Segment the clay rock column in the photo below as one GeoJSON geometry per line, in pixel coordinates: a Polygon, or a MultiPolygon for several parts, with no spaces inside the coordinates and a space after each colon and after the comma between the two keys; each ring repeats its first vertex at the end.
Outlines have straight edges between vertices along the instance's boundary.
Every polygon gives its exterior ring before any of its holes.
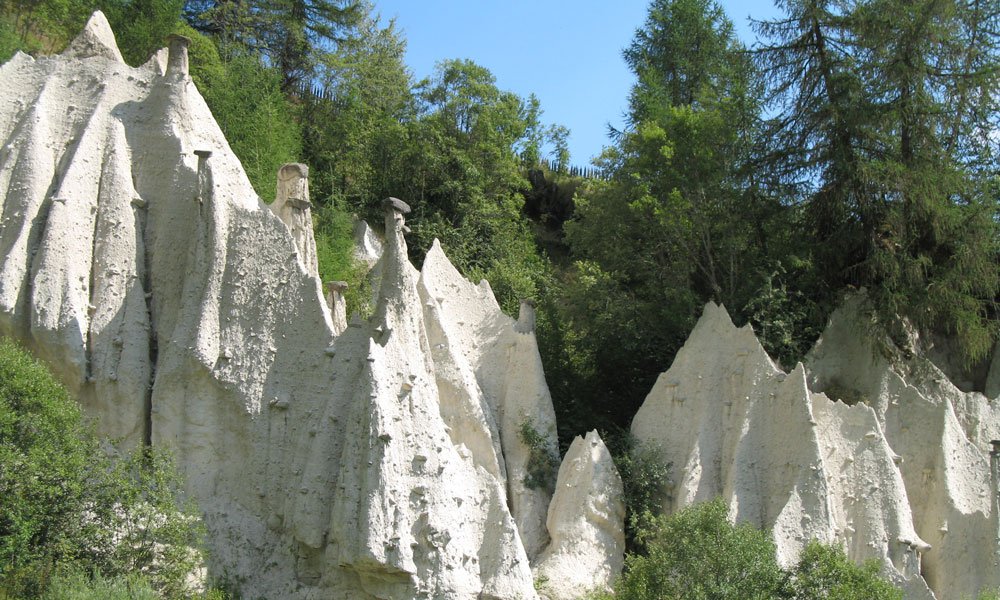
{"type": "Polygon", "coordinates": [[[189,73],[189,63],[188,50],[191,40],[184,36],[176,34],[172,34],[167,37],[168,47],[168,58],[166,72],[167,76],[187,77],[189,73]]]}
{"type": "Polygon", "coordinates": [[[547,581],[541,592],[542,597],[551,600],[572,600],[593,591],[607,591],[623,569],[625,544],[624,531],[625,510],[623,484],[609,451],[595,429],[583,437],[575,437],[560,466],[555,492],[548,510],[547,526],[551,537],[551,543],[540,556],[534,571],[535,577],[547,581]]]}
{"type": "Polygon", "coordinates": [[[308,174],[308,167],[300,163],[287,163],[280,168],[277,175],[276,199],[270,208],[288,228],[291,233],[297,249],[299,262],[308,273],[317,278],[319,277],[316,247],[311,216],[311,203],[309,199],[308,174]]]}
{"type": "Polygon", "coordinates": [[[519,333],[530,333],[535,331],[535,302],[530,299],[522,299],[520,303],[519,314],[518,319],[515,325],[515,330],[519,333]]]}
{"type": "Polygon", "coordinates": [[[348,284],[343,281],[333,281],[326,283],[327,294],[326,299],[331,312],[332,321],[334,326],[334,332],[338,335],[347,329],[346,301],[343,293],[348,289],[348,284]]]}

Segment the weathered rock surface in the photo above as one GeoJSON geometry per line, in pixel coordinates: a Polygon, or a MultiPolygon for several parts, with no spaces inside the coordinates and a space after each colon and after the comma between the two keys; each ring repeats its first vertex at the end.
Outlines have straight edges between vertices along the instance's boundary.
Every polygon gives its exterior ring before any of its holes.
{"type": "MultiPolygon", "coordinates": [[[[555,414],[544,375],[533,329],[522,331],[517,322],[501,312],[486,280],[477,286],[464,279],[446,258],[439,244],[435,242],[425,258],[420,280],[421,297],[429,327],[429,334],[441,398],[442,410],[456,439],[468,447],[478,463],[489,471],[504,476],[507,482],[506,491],[519,534],[529,557],[534,557],[548,542],[545,522],[550,496],[544,489],[532,489],[525,485],[530,451],[520,436],[521,427],[526,423],[541,435],[552,452],[557,452],[555,414]]],[[[530,308],[522,305],[522,313],[530,308]]]]}
{"type": "Polygon", "coordinates": [[[293,238],[298,254],[298,258],[306,272],[318,279],[319,277],[316,246],[314,237],[308,181],[308,167],[300,163],[290,163],[282,166],[278,171],[275,201],[269,207],[288,228],[293,238]]]}
{"type": "Polygon", "coordinates": [[[541,587],[541,596],[555,600],[573,600],[595,590],[610,590],[610,585],[621,574],[625,550],[624,527],[625,511],[622,482],[609,451],[596,431],[592,431],[585,437],[577,437],[570,447],[560,467],[556,487],[548,513],[547,525],[552,541],[539,558],[534,570],[541,587]]]}
{"type": "Polygon", "coordinates": [[[790,566],[810,539],[842,545],[853,560],[880,559],[885,574],[905,590],[908,598],[932,598],[931,588],[943,597],[965,597],[997,582],[996,554],[997,546],[996,512],[990,505],[996,492],[989,482],[988,440],[996,438],[999,421],[991,403],[981,394],[959,392],[929,360],[917,357],[895,368],[867,343],[859,306],[851,302],[837,313],[808,359],[808,369],[800,364],[787,375],[775,366],[748,327],[736,329],[723,308],[710,303],[670,369],[660,377],[633,421],[632,431],[639,439],[654,446],[673,464],[675,485],[663,504],[667,513],[720,495],[729,503],[731,518],[773,530],[781,563],[790,566]],[[849,405],[812,391],[834,390],[860,403],[849,405]]]}
{"type": "Polygon", "coordinates": [[[187,73],[186,42],[178,38],[139,69],[123,63],[106,20],[98,12],[63,56],[35,59],[20,53],[0,68],[0,191],[1,197],[0,334],[21,338],[50,364],[108,436],[170,447],[207,521],[214,573],[224,574],[251,598],[536,598],[529,562],[548,542],[545,520],[549,496],[523,484],[529,451],[517,436],[521,424],[529,421],[554,449],[555,417],[532,330],[501,313],[486,282],[476,286],[461,277],[436,245],[419,274],[407,261],[401,205],[387,207],[385,249],[366,236],[381,274],[374,317],[347,323],[342,308],[326,306],[316,271],[303,168],[282,168],[276,206],[262,204],[187,73]]]}
{"type": "Polygon", "coordinates": [[[811,388],[863,399],[874,411],[889,444],[901,458],[898,468],[907,490],[916,532],[933,548],[923,555],[921,572],[932,589],[942,598],[973,597],[985,587],[1000,585],[1000,571],[998,567],[997,482],[990,482],[990,440],[1000,439],[1000,408],[997,397],[990,399],[978,391],[962,392],[928,359],[918,354],[908,357],[887,341],[877,348],[863,332],[869,330],[863,296],[852,297],[832,318],[825,332],[807,358],[811,388]]]}

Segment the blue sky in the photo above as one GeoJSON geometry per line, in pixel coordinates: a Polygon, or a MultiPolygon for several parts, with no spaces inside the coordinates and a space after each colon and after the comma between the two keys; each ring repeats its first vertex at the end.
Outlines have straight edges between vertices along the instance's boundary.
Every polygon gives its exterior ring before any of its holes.
{"type": "MultiPolygon", "coordinates": [[[[407,40],[407,63],[417,80],[429,76],[437,62],[446,59],[470,59],[490,69],[496,77],[498,87],[525,96],[533,92],[541,102],[543,122],[563,124],[571,130],[570,147],[573,164],[584,165],[608,143],[607,124],[620,128],[633,79],[620,53],[629,44],[636,29],[643,25],[649,3],[644,0],[621,0],[617,2],[586,0],[573,2],[545,0],[373,0],[384,22],[393,17],[407,40]]],[[[740,36],[748,44],[755,40],[747,18],[768,19],[777,13],[771,0],[724,0],[719,2],[733,21],[740,36]]]]}

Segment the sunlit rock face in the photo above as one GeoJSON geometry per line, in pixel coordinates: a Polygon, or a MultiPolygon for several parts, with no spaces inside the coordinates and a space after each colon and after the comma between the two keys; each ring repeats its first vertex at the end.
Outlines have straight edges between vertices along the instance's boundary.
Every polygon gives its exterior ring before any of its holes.
{"type": "Polygon", "coordinates": [[[530,452],[518,432],[528,422],[552,450],[556,448],[554,413],[537,350],[529,304],[518,321],[501,313],[488,284],[465,281],[436,244],[419,273],[407,260],[403,201],[386,202],[384,243],[363,230],[368,254],[378,255],[374,316],[347,320],[340,288],[328,287],[329,304],[317,275],[308,198],[307,168],[287,164],[278,175],[276,204],[262,204],[187,72],[186,40],[177,37],[145,65],[134,69],[123,62],[105,18],[96,12],[79,38],[60,56],[36,59],[20,53],[0,68],[0,192],[1,196],[0,333],[20,339],[49,363],[105,434],[129,444],[170,447],[208,526],[212,571],[240,587],[248,598],[536,598],[530,563],[548,545],[549,492],[524,485],[530,452]]]}
{"type": "MultiPolygon", "coordinates": [[[[1000,392],[986,388],[962,392],[930,359],[919,352],[900,351],[887,340],[877,346],[866,333],[871,327],[863,296],[855,296],[833,315],[827,329],[807,358],[811,388],[844,394],[865,401],[874,411],[889,444],[900,457],[898,468],[907,490],[916,531],[932,548],[923,555],[921,572],[929,585],[942,598],[975,597],[979,590],[1000,585],[1000,568],[998,564],[997,481],[991,481],[990,441],[1000,438],[1000,392]]],[[[919,349],[920,342],[911,333],[907,346],[919,349]]],[[[995,371],[1000,355],[995,351],[991,360],[995,371]]]]}
{"type": "Polygon", "coordinates": [[[668,371],[661,375],[633,421],[632,431],[640,440],[659,448],[664,459],[672,463],[674,484],[663,504],[667,513],[720,495],[729,503],[731,518],[772,530],[781,563],[791,566],[810,539],[842,546],[855,561],[879,559],[885,575],[905,590],[908,598],[951,597],[969,597],[998,582],[996,484],[990,481],[989,442],[1000,434],[996,403],[979,392],[962,393],[925,357],[888,359],[869,343],[871,327],[865,328],[862,298],[856,297],[836,312],[805,363],[785,374],[765,353],[750,327],[735,328],[724,308],[710,303],[668,371]]]}
{"type": "Polygon", "coordinates": [[[611,455],[597,431],[591,431],[584,437],[575,438],[562,462],[548,514],[547,528],[553,540],[540,557],[534,569],[543,598],[554,600],[574,600],[594,591],[608,591],[608,584],[619,577],[623,568],[625,543],[624,528],[625,511],[622,482],[611,455]]]}

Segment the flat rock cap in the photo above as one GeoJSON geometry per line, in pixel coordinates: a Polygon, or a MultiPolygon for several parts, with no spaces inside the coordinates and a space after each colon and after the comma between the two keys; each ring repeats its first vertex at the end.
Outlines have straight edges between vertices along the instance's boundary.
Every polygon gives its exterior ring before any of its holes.
{"type": "Polygon", "coordinates": [[[383,200],[382,204],[383,208],[393,210],[398,213],[403,214],[407,214],[411,212],[411,208],[408,204],[397,198],[393,197],[390,197],[383,200]]]}
{"type": "Polygon", "coordinates": [[[166,38],[167,43],[178,43],[183,44],[186,48],[191,42],[191,38],[175,33],[170,33],[166,38]]]}
{"type": "Polygon", "coordinates": [[[326,283],[327,289],[331,291],[342,291],[348,289],[349,286],[347,282],[343,281],[331,281],[326,283]]]}
{"type": "Polygon", "coordinates": [[[285,163],[279,169],[278,174],[279,178],[286,180],[296,176],[303,178],[308,178],[309,174],[309,169],[307,165],[302,163],[285,163]]]}

